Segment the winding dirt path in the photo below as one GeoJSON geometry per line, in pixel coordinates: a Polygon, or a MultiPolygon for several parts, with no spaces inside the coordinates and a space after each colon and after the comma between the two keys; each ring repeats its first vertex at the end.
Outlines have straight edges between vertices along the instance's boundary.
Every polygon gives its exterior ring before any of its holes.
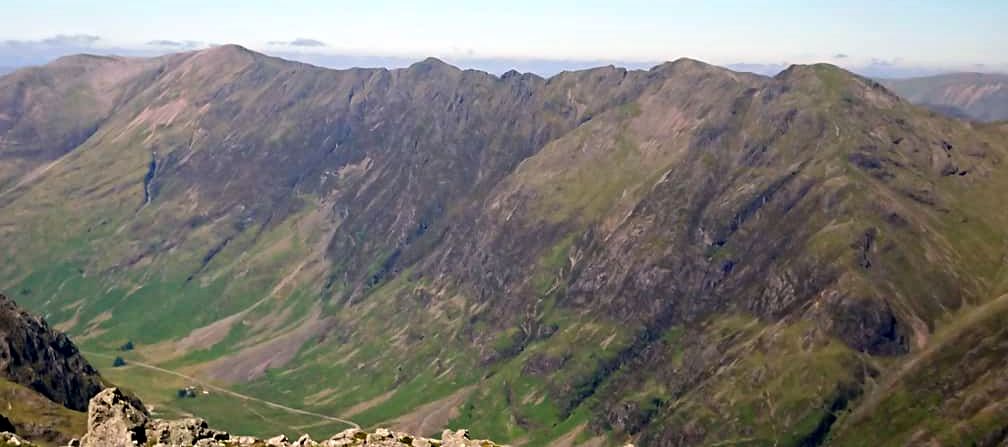
{"type": "MultiPolygon", "coordinates": [[[[208,383],[198,378],[174,371],[166,369],[153,365],[131,360],[128,364],[140,367],[179,377],[198,384],[205,388],[240,399],[265,405],[273,408],[292,413],[316,417],[328,421],[342,423],[354,428],[361,428],[358,424],[346,419],[335,417],[287,406],[277,403],[246,395],[208,383]]],[[[112,359],[116,357],[112,355],[85,351],[81,351],[84,355],[112,359]]]]}

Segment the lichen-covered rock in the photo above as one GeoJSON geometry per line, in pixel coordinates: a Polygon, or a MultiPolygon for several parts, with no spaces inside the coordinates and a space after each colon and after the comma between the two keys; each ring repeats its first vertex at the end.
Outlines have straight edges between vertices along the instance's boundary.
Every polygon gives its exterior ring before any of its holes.
{"type": "Polygon", "coordinates": [[[281,447],[289,445],[289,440],[285,435],[281,434],[266,440],[266,444],[271,447],[281,447]]]}
{"type": "Polygon", "coordinates": [[[136,399],[126,395],[120,389],[112,387],[104,390],[91,399],[89,406],[87,432],[81,441],[83,447],[130,447],[143,444],[147,441],[146,426],[149,420],[149,414],[142,404],[136,399]]]}
{"type": "Polygon", "coordinates": [[[149,443],[161,444],[170,446],[183,445],[193,445],[202,440],[226,440],[231,437],[226,433],[209,428],[205,420],[196,418],[188,418],[174,421],[154,420],[146,426],[146,436],[149,443]]]}

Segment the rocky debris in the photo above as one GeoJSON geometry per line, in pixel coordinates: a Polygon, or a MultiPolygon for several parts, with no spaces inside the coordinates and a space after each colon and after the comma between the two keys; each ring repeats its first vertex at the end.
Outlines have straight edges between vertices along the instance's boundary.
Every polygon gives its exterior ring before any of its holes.
{"type": "Polygon", "coordinates": [[[196,418],[188,418],[174,421],[154,420],[147,425],[147,443],[170,445],[195,445],[202,440],[229,440],[230,436],[226,433],[208,428],[206,421],[196,418]]]}
{"type": "MultiPolygon", "coordinates": [[[[153,419],[139,400],[124,393],[117,388],[108,388],[93,398],[89,406],[87,433],[81,440],[70,444],[82,447],[130,447],[138,445],[152,446],[247,447],[349,447],[365,446],[386,447],[494,447],[498,445],[491,441],[470,439],[467,430],[445,430],[439,439],[431,439],[381,428],[369,432],[356,428],[347,429],[325,440],[316,441],[306,434],[293,441],[283,434],[263,440],[250,436],[234,436],[227,433],[209,428],[205,420],[194,418],[171,420],[153,419]]],[[[4,438],[0,437],[0,446],[6,446],[2,443],[4,438]]],[[[9,441],[9,445],[31,445],[27,444],[14,444],[9,441]]]]}

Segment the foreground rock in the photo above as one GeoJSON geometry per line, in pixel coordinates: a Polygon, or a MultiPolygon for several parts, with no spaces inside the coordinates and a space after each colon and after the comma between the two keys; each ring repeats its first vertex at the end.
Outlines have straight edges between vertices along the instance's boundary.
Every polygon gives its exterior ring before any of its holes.
{"type": "Polygon", "coordinates": [[[103,380],[96,370],[88,363],[65,334],[51,329],[43,318],[27,313],[12,300],[0,293],[0,377],[34,390],[54,402],[73,410],[83,411],[87,408],[89,399],[103,389],[103,380]]]}
{"type": "Polygon", "coordinates": [[[490,441],[470,439],[467,430],[452,431],[446,429],[439,439],[426,438],[380,428],[370,432],[355,428],[343,431],[325,440],[316,441],[305,435],[293,441],[282,435],[263,440],[249,436],[234,436],[222,431],[211,429],[204,420],[196,418],[176,420],[152,419],[140,401],[128,395],[117,388],[107,388],[90,401],[88,419],[88,432],[80,441],[79,446],[87,447],[175,446],[226,447],[242,446],[295,447],[319,446],[324,447],[380,446],[397,447],[492,447],[498,445],[490,441]]]}

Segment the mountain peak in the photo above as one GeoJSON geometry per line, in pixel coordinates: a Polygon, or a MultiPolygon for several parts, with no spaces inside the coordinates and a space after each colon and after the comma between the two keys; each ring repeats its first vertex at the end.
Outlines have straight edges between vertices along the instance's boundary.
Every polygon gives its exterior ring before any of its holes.
{"type": "Polygon", "coordinates": [[[266,59],[266,55],[250,50],[242,46],[234,44],[228,44],[208,48],[189,53],[187,64],[220,74],[266,59]]]}
{"type": "Polygon", "coordinates": [[[842,98],[849,100],[853,98],[859,98],[881,108],[890,108],[901,102],[900,98],[877,81],[863,77],[838,66],[827,63],[817,63],[804,65],[792,65],[773,78],[803,90],[835,99],[842,98]]]}
{"type": "Polygon", "coordinates": [[[667,61],[652,68],[655,71],[680,70],[708,70],[721,68],[696,59],[682,57],[671,61],[667,61]]]}
{"type": "Polygon", "coordinates": [[[46,66],[53,67],[61,67],[65,68],[72,67],[91,67],[98,66],[112,62],[118,61],[124,59],[119,57],[98,55],[83,53],[63,56],[49,62],[46,66]]]}
{"type": "Polygon", "coordinates": [[[220,59],[224,60],[240,58],[257,58],[264,55],[251,50],[243,46],[236,44],[224,44],[196,51],[195,53],[199,55],[209,56],[215,59],[220,59]]]}
{"type": "Polygon", "coordinates": [[[222,45],[213,46],[204,50],[201,50],[201,52],[212,53],[245,53],[247,54],[255,52],[245,47],[238,44],[224,44],[222,45]]]}
{"type": "Polygon", "coordinates": [[[414,71],[433,72],[431,71],[448,72],[457,72],[461,71],[459,68],[445,62],[440,59],[433,57],[428,57],[409,66],[409,70],[414,71]]]}
{"type": "Polygon", "coordinates": [[[853,73],[835,65],[827,63],[815,63],[813,64],[792,64],[773,78],[791,83],[804,84],[812,83],[823,84],[834,87],[839,87],[847,81],[851,81],[861,78],[853,73]]]}

